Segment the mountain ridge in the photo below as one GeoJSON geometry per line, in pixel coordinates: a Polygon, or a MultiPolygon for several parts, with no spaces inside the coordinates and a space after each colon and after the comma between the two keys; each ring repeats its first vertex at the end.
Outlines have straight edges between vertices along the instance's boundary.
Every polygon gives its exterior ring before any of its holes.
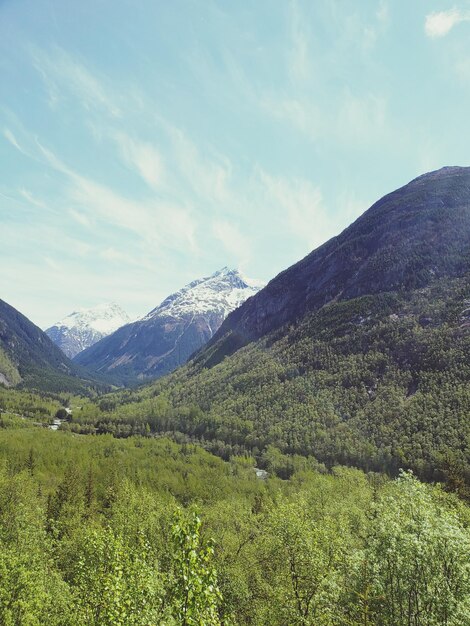
{"type": "Polygon", "coordinates": [[[464,235],[470,220],[469,214],[470,168],[452,166],[422,175],[396,190],[382,197],[341,233],[329,240],[274,278],[253,298],[228,316],[216,334],[197,357],[212,365],[243,346],[286,324],[293,323],[309,311],[317,310],[328,302],[379,292],[423,286],[442,275],[457,276],[463,258],[470,259],[470,244],[464,235]],[[432,226],[439,222],[444,230],[440,233],[432,226]],[[407,254],[407,249],[414,249],[416,253],[413,259],[407,254]],[[439,214],[452,209],[456,214],[444,216],[439,214]],[[438,247],[440,254],[433,251],[433,245],[438,247]],[[449,231],[451,236],[444,238],[444,233],[449,231]]]}

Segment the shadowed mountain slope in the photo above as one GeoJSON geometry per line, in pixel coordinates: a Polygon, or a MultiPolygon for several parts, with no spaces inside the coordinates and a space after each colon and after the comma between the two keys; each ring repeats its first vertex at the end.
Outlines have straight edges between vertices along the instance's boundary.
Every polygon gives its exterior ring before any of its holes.
{"type": "Polygon", "coordinates": [[[93,379],[84,368],[78,366],[71,362],[43,331],[13,307],[0,299],[0,383],[6,386],[15,386],[19,385],[49,391],[63,391],[84,392],[92,386],[103,387],[102,383],[93,379]]]}
{"type": "Polygon", "coordinates": [[[422,287],[439,278],[460,276],[470,265],[470,168],[448,167],[419,177],[403,187],[382,198],[338,236],[331,239],[299,262],[277,276],[261,291],[228,317],[198,358],[209,365],[217,362],[240,347],[286,324],[295,322],[308,312],[317,310],[327,303],[386,291],[407,290],[422,287]]]}

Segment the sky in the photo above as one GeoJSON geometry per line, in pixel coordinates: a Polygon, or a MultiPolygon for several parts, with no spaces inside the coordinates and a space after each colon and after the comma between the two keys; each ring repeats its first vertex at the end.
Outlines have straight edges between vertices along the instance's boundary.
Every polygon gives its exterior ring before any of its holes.
{"type": "Polygon", "coordinates": [[[0,297],[44,329],[76,309],[114,300],[133,317],[147,313],[167,296],[195,278],[209,275],[224,266],[239,268],[247,276],[267,281],[347,226],[380,197],[425,172],[447,165],[470,165],[470,0],[235,0],[0,0],[0,297]]]}

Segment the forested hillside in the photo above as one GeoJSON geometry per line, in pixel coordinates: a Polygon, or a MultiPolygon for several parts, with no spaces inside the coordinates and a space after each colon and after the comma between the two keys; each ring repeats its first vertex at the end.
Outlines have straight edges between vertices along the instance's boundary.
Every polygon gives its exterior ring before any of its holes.
{"type": "Polygon", "coordinates": [[[399,468],[413,468],[422,478],[468,482],[470,477],[469,430],[470,395],[468,384],[470,373],[470,279],[436,281],[433,286],[404,293],[393,292],[333,303],[308,316],[298,325],[286,328],[244,348],[210,369],[194,362],[163,380],[139,390],[118,392],[101,398],[99,402],[84,405],[68,427],[78,432],[110,432],[120,437],[133,434],[168,433],[177,438],[202,442],[206,448],[225,458],[234,453],[249,452],[264,466],[278,471],[284,478],[293,471],[289,459],[272,456],[272,447],[286,455],[294,454],[312,456],[329,467],[338,463],[397,474],[399,468]]]}

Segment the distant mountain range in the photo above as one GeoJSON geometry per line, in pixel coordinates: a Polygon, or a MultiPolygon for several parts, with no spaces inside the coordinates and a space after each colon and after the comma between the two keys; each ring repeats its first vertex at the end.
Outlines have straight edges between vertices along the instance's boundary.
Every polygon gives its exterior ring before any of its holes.
{"type": "Polygon", "coordinates": [[[104,337],[131,321],[128,315],[116,303],[105,303],[92,308],[80,309],[70,314],[49,328],[45,332],[68,357],[72,358],[104,337]]]}
{"type": "Polygon", "coordinates": [[[149,378],[157,378],[173,370],[187,360],[191,354],[202,347],[216,332],[228,314],[259,291],[261,283],[243,277],[239,271],[225,267],[210,276],[192,282],[177,292],[169,296],[158,306],[141,319],[124,326],[75,356],[75,362],[97,372],[112,376],[117,380],[128,383],[149,378]]]}
{"type": "Polygon", "coordinates": [[[82,393],[95,386],[103,388],[103,383],[96,381],[94,376],[90,377],[84,369],[71,362],[43,331],[10,305],[0,299],[0,384],[9,387],[21,385],[32,388],[50,391],[66,391],[82,393]]]}

